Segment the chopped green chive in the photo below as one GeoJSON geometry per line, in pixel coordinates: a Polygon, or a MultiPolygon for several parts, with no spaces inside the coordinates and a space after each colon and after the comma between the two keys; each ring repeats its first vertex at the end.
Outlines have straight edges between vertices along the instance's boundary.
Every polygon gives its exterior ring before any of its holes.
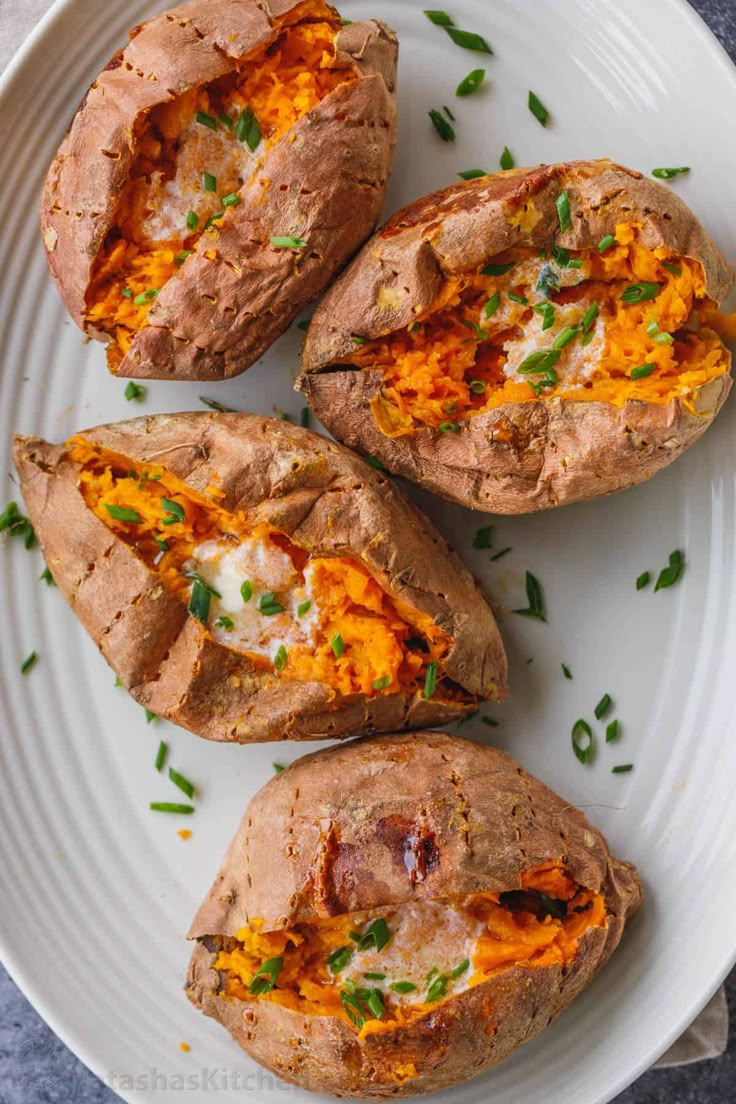
{"type": "Polygon", "coordinates": [[[205,126],[214,131],[217,131],[217,119],[214,117],[202,111],[198,111],[195,117],[197,122],[201,125],[205,126]]]}
{"type": "Polygon", "coordinates": [[[678,266],[668,261],[664,261],[660,263],[662,267],[674,275],[678,277],[682,275],[682,269],[678,266]]]}
{"type": "Polygon", "coordinates": [[[486,724],[489,728],[490,727],[494,728],[499,726],[498,720],[489,716],[484,716],[480,718],[482,723],[486,724]]]}
{"type": "Polygon", "coordinates": [[[297,323],[297,327],[301,332],[307,333],[309,329],[310,320],[302,320],[297,323]]]}
{"type": "Polygon", "coordinates": [[[341,633],[338,632],[330,641],[331,647],[335,657],[338,658],[343,654],[345,647],[341,633]]]}
{"type": "Polygon", "coordinates": [[[605,739],[607,743],[615,741],[619,735],[619,719],[614,719],[606,726],[606,732],[605,739]]]}
{"type": "Polygon", "coordinates": [[[143,402],[146,396],[147,390],[145,386],[137,384],[131,380],[127,385],[124,392],[124,396],[127,401],[134,401],[143,402]]]}
{"type": "Polygon", "coordinates": [[[485,317],[490,318],[498,309],[500,305],[500,297],[499,292],[495,292],[486,302],[483,309],[484,311],[485,317]]]}
{"type": "Polygon", "coordinates": [[[515,162],[512,154],[507,146],[505,146],[500,158],[500,166],[502,170],[506,171],[514,168],[515,162]]]}
{"type": "Polygon", "coordinates": [[[267,960],[261,965],[249,985],[248,990],[249,994],[257,995],[269,992],[274,989],[279,975],[283,967],[283,957],[279,956],[267,960]]]}
{"type": "Polygon", "coordinates": [[[379,989],[372,989],[366,1001],[368,1008],[376,1019],[381,1019],[385,1009],[383,997],[379,989]]]}
{"type": "MultiPolygon", "coordinates": [[[[373,947],[376,951],[380,951],[391,940],[391,933],[386,921],[384,918],[376,918],[369,926],[363,934],[357,936],[357,950],[364,951],[373,947]]],[[[352,935],[358,933],[349,933],[352,935]]]]}
{"type": "Polygon", "coordinates": [[[152,802],[148,805],[150,810],[166,813],[188,815],[194,813],[194,807],[190,805],[165,802],[152,802]]]}
{"type": "Polygon", "coordinates": [[[566,679],[571,680],[574,678],[569,667],[565,663],[561,663],[561,668],[566,679]]]}
{"type": "Polygon", "coordinates": [[[427,1003],[431,1003],[443,997],[446,993],[448,983],[448,979],[446,975],[439,974],[434,979],[429,986],[425,1000],[427,1003]]]}
{"type": "Polygon", "coordinates": [[[212,594],[209,588],[202,583],[200,579],[195,578],[192,588],[188,609],[189,613],[203,624],[207,624],[208,620],[212,594]]]}
{"type": "Polygon", "coordinates": [[[568,263],[568,267],[571,269],[578,269],[582,268],[583,264],[582,258],[572,258],[568,263]]]}
{"type": "Polygon", "coordinates": [[[233,192],[223,197],[221,201],[224,207],[226,208],[238,205],[240,202],[240,198],[238,194],[233,192]]]}
{"type": "Polygon", "coordinates": [[[134,305],[139,306],[145,305],[151,302],[159,294],[159,289],[151,288],[135,296],[133,300],[134,305]]]}
{"type": "Polygon", "coordinates": [[[208,230],[213,226],[216,221],[220,220],[224,217],[225,211],[216,212],[209,217],[206,222],[204,227],[204,231],[208,230]]]}
{"type": "Polygon", "coordinates": [[[630,376],[631,380],[636,380],[648,377],[653,371],[655,367],[655,363],[648,363],[632,369],[630,376]]]}
{"type": "Polygon", "coordinates": [[[528,571],[526,573],[526,591],[528,602],[528,607],[524,609],[518,609],[511,611],[517,614],[542,621],[546,623],[546,618],[543,595],[540,583],[533,574],[528,571]]]}
{"type": "Polygon", "coordinates": [[[428,664],[426,673],[424,690],[423,695],[425,699],[431,699],[435,693],[437,680],[438,665],[437,661],[433,661],[428,664]]]}
{"type": "Polygon", "coordinates": [[[559,277],[554,267],[550,264],[546,264],[541,268],[535,289],[548,299],[554,293],[560,291],[559,277]]]}
{"type": "Polygon", "coordinates": [[[537,350],[529,355],[522,361],[517,369],[519,373],[523,375],[548,373],[554,366],[560,358],[562,351],[558,348],[544,350],[537,350]]]}
{"type": "Polygon", "coordinates": [[[325,961],[333,975],[339,973],[348,965],[352,958],[354,951],[352,947],[346,945],[337,948],[328,955],[325,961]]]}
{"type": "Polygon", "coordinates": [[[408,981],[399,981],[390,984],[389,988],[393,991],[403,995],[416,990],[417,986],[413,983],[408,981]]]}
{"type": "Polygon", "coordinates": [[[308,612],[312,605],[312,600],[306,600],[298,605],[297,610],[297,616],[302,617],[308,612]]]}
{"type": "Polygon", "coordinates": [[[589,307],[584,315],[580,325],[581,330],[585,335],[591,330],[599,314],[599,303],[595,300],[589,307]]]}
{"type": "Polygon", "coordinates": [[[240,589],[240,593],[243,600],[246,604],[251,599],[253,592],[252,584],[249,580],[245,580],[241,585],[240,589]]]}
{"type": "Polygon", "coordinates": [[[525,297],[513,291],[507,291],[508,298],[513,301],[524,305],[528,305],[528,299],[525,297]]]}
{"type": "Polygon", "coordinates": [[[365,458],[367,463],[376,470],[380,472],[385,472],[386,468],[383,466],[379,460],[372,456],[366,456],[365,458]]]}
{"type": "Polygon", "coordinates": [[[654,592],[670,587],[676,583],[681,577],[685,565],[684,554],[678,550],[674,550],[669,557],[669,565],[660,572],[655,585],[654,592]]]}
{"type": "Polygon", "coordinates": [[[384,973],[372,972],[367,972],[363,974],[363,978],[370,980],[384,980],[388,976],[384,973]]]}
{"type": "Polygon", "coordinates": [[[572,744],[574,752],[579,761],[584,764],[588,763],[592,759],[594,748],[594,738],[590,725],[584,719],[580,719],[574,723],[572,730],[572,744]]]}
{"type": "Polygon", "coordinates": [[[121,294],[124,298],[131,299],[133,298],[133,293],[131,289],[127,287],[124,287],[121,292],[121,294]]]}
{"type": "Polygon", "coordinates": [[[472,332],[478,341],[483,341],[488,339],[489,335],[488,331],[487,331],[472,321],[467,319],[460,319],[461,324],[472,332]]]}
{"type": "Polygon", "coordinates": [[[552,247],[551,252],[552,257],[556,264],[561,268],[565,268],[569,267],[571,263],[571,259],[569,251],[565,248],[557,244],[552,247]]]}
{"type": "Polygon", "coordinates": [[[274,248],[300,250],[307,248],[308,242],[300,237],[290,236],[277,236],[270,236],[270,243],[274,248]]]}
{"type": "Polygon", "coordinates": [[[443,141],[448,142],[455,141],[456,133],[454,128],[441,112],[435,109],[431,109],[428,114],[438,134],[443,141]]]}
{"type": "Polygon", "coordinates": [[[202,179],[203,189],[208,192],[216,192],[217,188],[217,178],[212,174],[205,171],[202,175],[202,179]]]}
{"type": "Polygon", "coordinates": [[[105,508],[111,517],[118,520],[134,524],[141,524],[143,520],[140,514],[135,510],[131,508],[108,504],[105,504],[105,508]]]}
{"type": "Polygon", "coordinates": [[[579,327],[568,326],[563,329],[554,340],[552,346],[552,350],[563,350],[580,332],[579,327]]]}
{"type": "Polygon", "coordinates": [[[191,257],[193,251],[189,250],[184,250],[175,255],[175,263],[177,267],[180,267],[186,260],[190,255],[191,257]]]}
{"type": "Polygon", "coordinates": [[[450,25],[445,25],[445,30],[454,43],[466,49],[489,54],[493,53],[492,49],[485,39],[479,34],[458,29],[450,25]]]}
{"type": "Polygon", "coordinates": [[[260,125],[251,108],[245,108],[241,113],[235,127],[235,135],[238,140],[247,144],[251,152],[255,152],[262,139],[262,133],[260,125]]]}
{"type": "Polygon", "coordinates": [[[470,180],[480,178],[484,176],[489,175],[487,171],[479,168],[460,171],[457,175],[466,180],[470,180]]]}
{"type": "Polygon", "coordinates": [[[673,344],[674,338],[672,334],[660,331],[658,323],[656,319],[652,319],[647,325],[646,329],[648,336],[650,336],[656,344],[673,344]]]}
{"type": "Polygon", "coordinates": [[[620,300],[628,304],[634,304],[649,300],[654,299],[658,293],[661,287],[660,283],[649,281],[641,281],[641,282],[628,286],[620,296],[620,300]]]}
{"type": "Polygon", "coordinates": [[[227,407],[215,400],[200,396],[199,401],[204,405],[216,411],[221,413],[234,412],[233,408],[227,407]]]}
{"type": "Polygon", "coordinates": [[[267,616],[272,616],[284,612],[285,607],[278,602],[273,592],[267,592],[262,595],[258,603],[258,611],[267,616]]]}
{"type": "Polygon", "coordinates": [[[497,561],[512,551],[511,546],[508,546],[501,550],[491,557],[491,562],[497,561]]]}
{"type": "Polygon", "coordinates": [[[549,111],[533,91],[530,90],[528,94],[528,105],[529,109],[542,126],[546,126],[549,120],[549,111]]]}
{"type": "Polygon", "coordinates": [[[220,615],[214,623],[214,627],[218,627],[223,629],[226,631],[231,631],[234,627],[234,620],[227,615],[220,615]]]}
{"type": "Polygon", "coordinates": [[[613,704],[610,696],[606,692],[595,707],[594,713],[597,720],[601,720],[610,710],[613,704]]]}
{"type": "Polygon", "coordinates": [[[195,571],[190,571],[185,573],[185,577],[193,580],[198,583],[203,587],[212,595],[220,599],[222,596],[210,583],[195,571]]]}
{"type": "Polygon", "coordinates": [[[571,215],[569,194],[566,188],[558,196],[556,200],[556,205],[558,216],[560,232],[564,233],[570,228],[571,222],[571,215]]]}
{"type": "Polygon", "coordinates": [[[533,310],[542,317],[542,330],[550,329],[554,323],[555,313],[555,305],[548,301],[545,301],[534,305],[533,310]]]}
{"type": "Polygon", "coordinates": [[[54,586],[55,582],[53,577],[47,565],[39,577],[39,581],[44,581],[47,586],[54,586]]]}
{"type": "Polygon", "coordinates": [[[306,406],[301,409],[300,414],[300,425],[304,428],[309,428],[311,412],[310,407],[306,406]]]}
{"type": "Polygon", "coordinates": [[[470,960],[466,958],[456,966],[451,972],[451,977],[454,981],[468,970],[470,965],[470,960]]]}
{"type": "Polygon", "coordinates": [[[448,422],[442,422],[438,427],[441,432],[446,433],[455,432],[459,432],[461,428],[460,423],[448,422]]]}
{"type": "Polygon", "coordinates": [[[456,122],[456,118],[451,110],[447,105],[443,105],[443,110],[447,116],[452,122],[456,122]]]}
{"type": "Polygon", "coordinates": [[[453,20],[447,13],[441,10],[424,10],[425,15],[429,21],[436,25],[445,27],[453,25],[453,20]]]}
{"type": "Polygon", "coordinates": [[[479,395],[483,395],[487,388],[486,382],[482,380],[471,380],[468,386],[470,391],[474,394],[479,395]]]}
{"type": "Polygon", "coordinates": [[[650,583],[651,579],[651,574],[649,571],[645,571],[638,576],[636,580],[636,590],[638,591],[643,589],[650,583]]]}
{"type": "Polygon", "coordinates": [[[598,246],[599,253],[603,253],[616,244],[616,240],[613,234],[606,235],[599,241],[598,246]]]}
{"type": "Polygon", "coordinates": [[[456,96],[460,97],[464,97],[474,93],[480,88],[483,83],[485,76],[485,69],[476,69],[472,71],[461,81],[456,90],[456,96]]]}
{"type": "Polygon", "coordinates": [[[274,659],[274,665],[279,672],[282,672],[285,668],[288,656],[285,646],[281,643],[276,653],[274,659]]]}
{"type": "Polygon", "coordinates": [[[276,762],[272,763],[273,769],[275,774],[280,774],[285,769],[284,765],[276,762]]]}
{"type": "Polygon", "coordinates": [[[514,266],[514,262],[502,263],[493,263],[493,262],[486,265],[481,271],[481,275],[490,276],[502,276],[511,270],[514,266]]]}
{"type": "Polygon", "coordinates": [[[234,125],[233,121],[227,113],[223,111],[217,114],[219,121],[228,129],[232,129],[234,125]]]}
{"type": "Polygon", "coordinates": [[[194,797],[194,785],[186,778],[173,768],[169,766],[168,775],[169,779],[190,799],[194,797]]]}
{"type": "Polygon", "coordinates": [[[162,740],[159,745],[155,761],[155,769],[160,772],[163,768],[168,751],[168,746],[166,742],[162,740]]]}
{"type": "Polygon", "coordinates": [[[199,215],[193,210],[189,210],[186,217],[186,225],[189,230],[196,231],[199,224],[199,215]]]}
{"type": "Polygon", "coordinates": [[[378,679],[373,682],[372,687],[375,690],[380,691],[388,688],[390,684],[391,680],[390,675],[384,675],[378,679]]]}
{"type": "Polygon", "coordinates": [[[492,541],[494,526],[490,525],[478,529],[475,534],[472,546],[476,549],[489,549],[493,547],[492,541]]]}
{"type": "Polygon", "coordinates": [[[26,674],[33,666],[36,662],[38,658],[37,652],[34,649],[26,658],[21,665],[20,670],[22,674],[26,674]]]}
{"type": "Polygon", "coordinates": [[[627,773],[633,770],[633,764],[625,764],[621,765],[615,766],[612,769],[612,773],[616,774],[627,773]]]}
{"type": "Polygon", "coordinates": [[[669,180],[679,175],[688,173],[691,171],[690,167],[678,167],[670,168],[656,168],[652,170],[652,175],[658,179],[669,180]]]}
{"type": "Polygon", "coordinates": [[[179,502],[163,497],[160,499],[162,507],[166,510],[166,515],[162,520],[162,524],[169,525],[176,523],[185,521],[186,515],[183,507],[179,502]]]}
{"type": "Polygon", "coordinates": [[[144,712],[146,719],[146,723],[150,725],[153,721],[158,720],[158,715],[154,713],[145,707],[144,712]]]}

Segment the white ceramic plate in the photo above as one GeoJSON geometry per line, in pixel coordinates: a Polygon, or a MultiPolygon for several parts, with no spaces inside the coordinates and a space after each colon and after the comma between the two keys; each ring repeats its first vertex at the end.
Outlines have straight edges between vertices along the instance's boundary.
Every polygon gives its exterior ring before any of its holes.
{"type": "MultiPolygon", "coordinates": [[[[493,737],[542,778],[588,810],[620,854],[638,862],[647,886],[647,904],[607,970],[551,1029],[494,1071],[444,1096],[451,1103],[604,1104],[653,1061],[699,1011],[733,962],[736,903],[736,736],[732,693],[736,663],[733,404],[698,446],[652,483],[610,499],[496,524],[496,546],[514,550],[496,564],[471,544],[482,517],[420,497],[503,608],[522,605],[525,568],[543,580],[549,611],[548,626],[506,614],[502,625],[511,660],[512,702],[492,711],[501,726],[466,725],[466,734],[493,737]],[[570,725],[606,692],[614,698],[623,731],[618,746],[602,746],[594,766],[580,766],[570,748],[570,725]],[[658,570],[678,546],[687,552],[687,574],[675,590],[636,593],[634,581],[643,569],[658,570]],[[633,774],[611,775],[613,764],[635,762],[633,774]],[[572,683],[561,676],[562,660],[574,671],[572,683]]],[[[236,1101],[245,1086],[258,1101],[307,1099],[256,1069],[219,1027],[194,1012],[180,991],[189,952],[183,933],[251,794],[272,775],[272,760],[288,761],[304,750],[293,746],[231,747],[213,746],[160,721],[147,727],[142,710],[127,698],[57,593],[40,582],[41,557],[13,544],[0,552],[3,623],[1,679],[0,927],[6,964],[41,1013],[86,1063],[131,1102],[180,1101],[188,1088],[200,1104],[236,1101]],[[188,843],[176,836],[180,821],[148,812],[149,800],[176,799],[177,793],[152,767],[159,738],[170,741],[174,766],[197,782],[201,794],[188,843]],[[26,678],[19,675],[21,661],[34,648],[41,658],[26,678]]],[[[458,49],[422,15],[420,0],[346,0],[348,17],[378,16],[394,24],[401,38],[400,143],[389,208],[453,181],[459,169],[496,166],[506,144],[519,164],[604,154],[646,171],[657,165],[692,165],[692,175],[675,183],[731,257],[736,256],[736,146],[724,140],[723,119],[736,116],[736,79],[727,57],[683,1],[653,0],[446,0],[459,25],[485,34],[496,51],[492,59],[458,49]],[[426,111],[445,102],[456,107],[458,142],[445,146],[431,128],[426,111]],[[484,62],[490,79],[482,94],[461,102],[452,93],[465,72],[484,62]],[[549,105],[553,124],[544,131],[526,108],[529,87],[549,105]]],[[[7,74],[0,102],[4,136],[0,156],[0,424],[6,473],[13,430],[61,439],[80,427],[142,413],[123,398],[124,383],[107,376],[101,347],[83,344],[50,283],[38,239],[34,207],[45,169],[87,85],[134,24],[165,5],[144,0],[102,5],[98,0],[60,0],[7,74]]],[[[245,410],[299,412],[302,402],[290,389],[298,365],[299,333],[294,329],[249,373],[224,385],[150,384],[145,412],[197,408],[200,393],[245,410]]],[[[1,499],[16,497],[11,475],[4,476],[1,499]]]]}

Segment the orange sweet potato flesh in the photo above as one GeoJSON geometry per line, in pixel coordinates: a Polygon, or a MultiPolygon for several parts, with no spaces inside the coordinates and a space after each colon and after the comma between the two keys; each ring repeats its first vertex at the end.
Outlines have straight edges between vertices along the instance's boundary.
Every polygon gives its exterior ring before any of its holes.
{"type": "MultiPolygon", "coordinates": [[[[148,417],[88,430],[62,446],[31,438],[16,438],[14,457],[28,511],[59,589],[131,694],[144,707],[208,739],[238,742],[336,737],[444,722],[467,715],[480,699],[506,697],[506,656],[493,616],[474,580],[423,515],[397,492],[384,476],[338,445],[284,421],[251,415],[203,413],[148,417]],[[218,598],[213,598],[205,616],[192,610],[194,578],[207,543],[236,552],[248,544],[268,559],[286,563],[288,580],[273,601],[284,606],[283,621],[250,606],[263,638],[258,647],[215,619],[218,598]],[[297,630],[301,597],[295,594],[309,574],[316,622],[311,648],[297,630]]],[[[232,621],[241,615],[241,576],[237,576],[232,621]]]]}
{"type": "MultiPolygon", "coordinates": [[[[300,759],[267,784],[253,799],[189,933],[197,940],[186,989],[193,1003],[224,1025],[246,1051],[280,1077],[316,1092],[373,1100],[445,1089],[493,1065],[536,1034],[567,1006],[611,955],[642,896],[635,868],[612,857],[603,837],[584,816],[498,750],[430,730],[421,734],[371,737],[300,759]],[[401,914],[414,909],[420,922],[422,953],[433,943],[438,962],[453,951],[444,909],[466,917],[475,943],[454,979],[445,971],[445,993],[420,980],[415,995],[400,1000],[386,979],[358,977],[362,1016],[355,1020],[345,981],[348,961],[334,974],[324,959],[340,947],[359,947],[350,934],[364,935],[375,918],[383,918],[390,932],[398,932],[401,914]],[[249,992],[254,976],[276,957],[274,988],[262,993],[249,992]],[[383,1007],[365,1004],[371,986],[382,988],[383,1007]]],[[[399,953],[389,941],[371,957],[371,972],[399,953]]],[[[401,968],[410,970],[416,945],[401,968]]]]}
{"type": "Polygon", "coordinates": [[[389,220],[331,289],[310,324],[299,385],[320,417],[339,439],[378,458],[388,469],[462,504],[490,512],[523,513],[615,491],[645,480],[676,458],[704,432],[724,403],[731,385],[731,355],[723,341],[736,332],[734,321],[717,310],[733,285],[733,271],[685,204],[667,187],[608,161],[583,161],[508,172],[463,183],[416,202],[389,220]],[[557,206],[566,197],[571,216],[563,228],[557,206]]]}
{"type": "Polygon", "coordinates": [[[114,374],[156,378],[221,379],[243,372],[287,327],[296,313],[322,290],[371,232],[379,213],[393,156],[396,122],[394,95],[397,46],[392,30],[372,20],[343,27],[337,12],[323,0],[279,1],[263,6],[255,0],[195,0],[144,22],[91,86],[49,171],[41,203],[41,229],[49,266],[71,316],[87,333],[108,343],[108,366],[114,374]],[[278,248],[273,238],[298,238],[308,243],[302,248],[278,248]]]}

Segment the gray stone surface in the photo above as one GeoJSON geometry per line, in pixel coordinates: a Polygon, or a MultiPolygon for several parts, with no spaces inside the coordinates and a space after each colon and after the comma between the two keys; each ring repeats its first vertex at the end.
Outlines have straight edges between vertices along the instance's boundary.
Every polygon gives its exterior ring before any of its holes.
{"type": "MultiPolygon", "coordinates": [[[[119,1099],[79,1062],[41,1020],[0,966],[0,1104],[112,1104],[119,1099]]],[[[736,1026],[732,1032],[728,1052],[722,1058],[672,1070],[649,1072],[617,1098],[616,1104],[736,1104],[736,1026]]],[[[706,20],[736,62],[736,0],[692,0],[693,5],[706,20]]],[[[726,983],[731,1023],[736,1025],[736,970],[726,983]]]]}

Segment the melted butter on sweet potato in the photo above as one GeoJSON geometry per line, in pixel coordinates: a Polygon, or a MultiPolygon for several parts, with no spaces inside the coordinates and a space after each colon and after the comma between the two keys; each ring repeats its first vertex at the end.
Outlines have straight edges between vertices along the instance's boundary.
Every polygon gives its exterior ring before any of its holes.
{"type": "Polygon", "coordinates": [[[145,302],[135,303],[137,296],[158,291],[187,263],[183,253],[194,250],[204,232],[216,249],[219,225],[230,216],[221,199],[236,194],[253,172],[259,157],[281,139],[294,124],[340,85],[355,80],[353,69],[340,68],[335,58],[335,38],[341,26],[337,13],[322,0],[306,0],[277,21],[282,31],[271,45],[241,60],[236,72],[207,85],[189,89],[138,120],[136,134],[137,156],[118,204],[115,221],[96,260],[87,296],[89,327],[109,335],[108,362],[113,368],[128,350],[136,333],[145,326],[154,295],[145,302]],[[237,135],[235,125],[242,111],[251,108],[263,133],[263,144],[253,153],[237,135]],[[202,184],[205,171],[216,179],[215,191],[205,189],[202,184]],[[217,121],[215,130],[196,120],[199,112],[217,121]],[[190,210],[198,216],[196,228],[186,225],[190,210]],[[206,229],[209,218],[225,211],[224,218],[206,229]],[[223,124],[219,115],[228,115],[232,125],[223,124]]]}
{"type": "Polygon", "coordinates": [[[145,563],[157,571],[165,587],[189,604],[196,574],[211,590],[206,626],[211,636],[227,648],[246,653],[255,665],[284,679],[323,682],[342,695],[358,693],[370,696],[422,689],[430,662],[438,663],[437,699],[455,701],[461,692],[442,676],[442,662],[451,640],[429,617],[390,597],[361,563],[348,557],[311,554],[274,527],[225,511],[189,489],[163,467],[132,467],[128,459],[95,449],[83,438],[71,439],[69,458],[80,465],[79,489],[91,511],[121,539],[131,546],[145,563]],[[133,511],[135,521],[113,516],[109,511],[133,511]],[[251,595],[245,601],[240,587],[248,580],[251,595]]]}
{"type": "Polygon", "coordinates": [[[309,1015],[331,1015],[353,1025],[362,1037],[411,1023],[440,1003],[516,966],[537,968],[568,965],[576,956],[580,939],[588,930],[608,924],[603,896],[577,885],[563,863],[553,860],[522,873],[519,887],[506,893],[478,893],[460,897],[418,901],[392,909],[347,915],[282,931],[265,931],[258,920],[238,932],[236,940],[225,940],[214,966],[221,974],[221,996],[273,1001],[309,1015]],[[378,917],[385,921],[390,935],[384,946],[361,949],[358,940],[378,917]],[[264,963],[277,959],[272,988],[260,994],[248,992],[264,963]],[[380,992],[380,1017],[366,1004],[368,991],[380,992]],[[357,995],[363,1013],[354,1019],[355,1004],[345,1004],[345,994],[357,995]],[[342,960],[334,964],[334,956],[343,950],[342,960]]]}
{"type": "Polygon", "coordinates": [[[603,253],[596,250],[568,254],[576,268],[526,248],[513,249],[494,258],[494,263],[511,265],[508,272],[496,276],[472,273],[447,281],[434,305],[410,327],[366,343],[344,361],[360,368],[380,369],[384,378],[383,388],[371,405],[378,426],[386,436],[402,436],[424,426],[449,428],[504,403],[537,401],[553,397],[599,401],[621,406],[630,399],[663,404],[676,397],[691,405],[698,388],[730,371],[731,357],[721,338],[736,335],[735,319],[721,314],[706,295],[701,263],[676,255],[664,248],[648,249],[639,243],[637,224],[619,224],[614,245],[603,253]],[[530,355],[549,349],[567,327],[579,331],[560,351],[551,376],[521,372],[530,355]],[[656,295],[631,304],[620,299],[627,287],[644,282],[660,285],[656,295]],[[591,304],[598,303],[598,314],[584,346],[581,326],[591,304]],[[545,317],[533,307],[547,302],[554,308],[552,324],[543,329],[545,317]],[[649,374],[632,379],[631,372],[645,365],[654,365],[649,374]],[[489,315],[485,308],[496,294],[500,305],[489,315]]]}

